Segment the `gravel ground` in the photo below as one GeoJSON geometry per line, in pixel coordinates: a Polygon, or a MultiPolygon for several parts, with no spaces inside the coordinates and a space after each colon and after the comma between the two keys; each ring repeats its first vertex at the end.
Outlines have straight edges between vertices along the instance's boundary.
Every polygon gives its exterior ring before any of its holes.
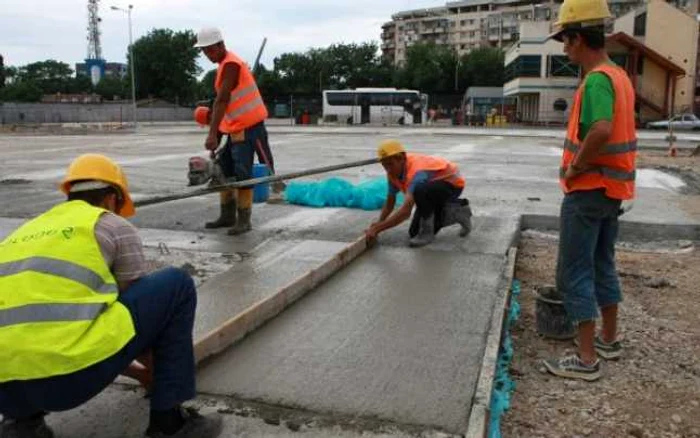
{"type": "Polygon", "coordinates": [[[621,307],[620,331],[625,351],[621,361],[604,363],[602,380],[592,383],[559,379],[542,372],[540,360],[574,351],[572,342],[542,339],[535,331],[535,307],[534,290],[537,286],[553,284],[557,241],[537,233],[526,233],[521,241],[515,277],[522,281],[522,317],[513,331],[515,355],[511,370],[517,385],[511,410],[503,417],[502,431],[504,437],[632,437],[643,438],[700,437],[700,330],[698,324],[700,309],[700,268],[700,253],[692,243],[672,244],[666,251],[650,252],[624,244],[618,248],[618,269],[623,285],[625,300],[621,307]]]}

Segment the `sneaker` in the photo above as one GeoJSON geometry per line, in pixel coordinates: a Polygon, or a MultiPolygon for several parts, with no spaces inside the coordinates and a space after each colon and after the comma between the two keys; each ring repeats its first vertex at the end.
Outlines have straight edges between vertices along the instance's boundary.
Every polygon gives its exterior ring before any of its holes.
{"type": "Polygon", "coordinates": [[[186,408],[182,410],[185,421],[184,425],[175,433],[168,435],[161,431],[155,430],[149,426],[146,432],[146,437],[151,438],[216,438],[221,434],[223,427],[223,423],[221,415],[217,413],[208,414],[204,416],[200,414],[194,408],[186,408]]]}
{"type": "MultiPolygon", "coordinates": [[[[594,342],[594,346],[596,351],[599,356],[607,360],[618,360],[622,355],[622,346],[619,340],[609,344],[604,342],[600,336],[596,336],[594,342]]],[[[579,345],[578,338],[574,339],[574,344],[578,347],[579,345]]]]}
{"type": "Polygon", "coordinates": [[[552,374],[561,377],[575,379],[580,379],[588,381],[593,381],[597,380],[601,377],[600,368],[600,360],[598,360],[592,365],[584,364],[578,356],[579,355],[572,355],[559,359],[544,360],[543,363],[547,370],[552,374]]]}
{"type": "Polygon", "coordinates": [[[20,420],[4,419],[0,424],[0,437],[5,438],[54,438],[54,433],[46,424],[43,415],[25,420],[20,420]]]}

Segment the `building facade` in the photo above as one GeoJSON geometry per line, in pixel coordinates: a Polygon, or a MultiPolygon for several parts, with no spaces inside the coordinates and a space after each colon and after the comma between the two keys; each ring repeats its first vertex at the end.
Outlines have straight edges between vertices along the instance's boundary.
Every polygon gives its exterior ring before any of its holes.
{"type": "Polygon", "coordinates": [[[385,23],[382,27],[382,51],[385,57],[398,66],[405,61],[407,48],[416,43],[432,43],[451,46],[461,55],[481,47],[505,47],[518,40],[519,22],[524,21],[550,21],[555,15],[559,4],[552,1],[476,0],[451,1],[440,7],[399,12],[392,16],[392,21],[385,23]]]}
{"type": "Polygon", "coordinates": [[[650,102],[642,111],[642,117],[646,119],[666,117],[670,114],[695,111],[696,88],[700,83],[698,79],[698,21],[695,13],[690,14],[694,7],[697,13],[697,3],[687,2],[668,3],[662,0],[651,0],[645,5],[637,8],[615,21],[614,28],[615,33],[623,33],[631,36],[638,42],[657,53],[684,72],[680,74],[678,69],[660,67],[666,62],[662,60],[654,61],[651,56],[640,55],[636,70],[637,91],[641,100],[650,102]],[[671,88],[670,101],[667,101],[666,89],[671,88]]]}
{"type": "Polygon", "coordinates": [[[506,82],[503,88],[504,96],[517,98],[516,120],[526,124],[565,124],[572,104],[573,96],[579,82],[579,68],[571,64],[563,51],[563,44],[547,38],[550,32],[550,22],[522,22],[520,26],[520,39],[506,51],[505,58],[506,82]]]}

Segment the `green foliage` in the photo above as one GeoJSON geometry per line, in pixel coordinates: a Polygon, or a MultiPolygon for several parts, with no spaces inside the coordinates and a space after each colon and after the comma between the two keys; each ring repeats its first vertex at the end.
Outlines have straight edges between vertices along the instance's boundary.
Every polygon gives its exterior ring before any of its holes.
{"type": "MultiPolygon", "coordinates": [[[[195,33],[189,30],[176,32],[170,29],[155,29],[135,42],[133,48],[137,98],[155,97],[182,104],[194,103],[197,96],[197,76],[201,71],[196,61],[199,55],[198,49],[193,46],[196,40],[195,33]]],[[[127,76],[127,83],[131,83],[127,76]]]]}

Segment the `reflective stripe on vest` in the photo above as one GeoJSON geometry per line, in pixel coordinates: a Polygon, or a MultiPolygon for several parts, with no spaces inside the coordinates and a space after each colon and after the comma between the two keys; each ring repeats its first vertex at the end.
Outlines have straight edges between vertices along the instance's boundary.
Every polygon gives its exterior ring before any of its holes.
{"type": "Polygon", "coordinates": [[[239,74],[237,87],[231,92],[228,104],[223,118],[219,126],[220,131],[227,134],[236,133],[256,125],[265,120],[268,116],[268,112],[254,78],[244,61],[232,52],[227,52],[226,57],[219,64],[215,81],[215,89],[218,93],[223,82],[223,73],[225,65],[231,63],[236,64],[239,68],[239,74]]]}
{"type": "Polygon", "coordinates": [[[0,276],[7,276],[16,274],[27,271],[31,271],[54,275],[60,277],[66,278],[82,284],[98,293],[113,294],[118,293],[118,289],[116,284],[108,284],[96,273],[82,266],[66,261],[42,257],[33,257],[17,261],[0,263],[0,276]]]}
{"type": "Polygon", "coordinates": [[[27,222],[0,243],[0,365],[0,382],[41,379],[76,372],[111,357],[124,347],[136,334],[130,311],[118,301],[118,286],[103,256],[95,235],[95,224],[106,211],[81,201],[69,201],[58,205],[36,218],[27,222]]]}
{"type": "Polygon", "coordinates": [[[91,321],[97,318],[105,309],[107,305],[103,303],[89,304],[59,304],[52,303],[48,304],[33,304],[7,309],[0,310],[0,327],[29,323],[46,322],[84,321],[85,320],[91,321]]]}
{"type": "Polygon", "coordinates": [[[629,78],[624,70],[616,66],[604,64],[591,71],[604,73],[610,78],[615,94],[611,135],[607,143],[599,149],[598,154],[588,165],[592,169],[568,180],[564,180],[565,170],[572,164],[580,150],[581,144],[579,137],[581,107],[585,90],[585,79],[576,92],[569,121],[560,170],[560,184],[565,193],[584,190],[604,189],[607,196],[614,199],[625,200],[633,198],[635,191],[637,141],[635,125],[635,92],[629,78]]]}

